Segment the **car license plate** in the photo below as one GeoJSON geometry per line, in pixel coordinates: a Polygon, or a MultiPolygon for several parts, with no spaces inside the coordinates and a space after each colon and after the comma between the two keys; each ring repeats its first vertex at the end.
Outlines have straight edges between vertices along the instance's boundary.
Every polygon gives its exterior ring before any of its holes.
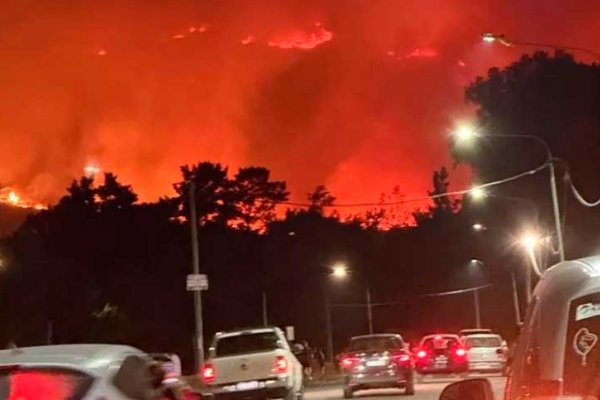
{"type": "Polygon", "coordinates": [[[446,368],[448,364],[448,360],[447,357],[443,356],[440,356],[435,358],[434,363],[435,368],[446,368]]]}
{"type": "Polygon", "coordinates": [[[258,389],[259,385],[258,381],[249,381],[245,382],[241,382],[236,384],[236,390],[240,391],[258,389]]]}
{"type": "Polygon", "coordinates": [[[385,366],[387,363],[388,362],[384,359],[376,359],[372,360],[368,360],[366,363],[366,366],[369,367],[378,367],[385,366]]]}

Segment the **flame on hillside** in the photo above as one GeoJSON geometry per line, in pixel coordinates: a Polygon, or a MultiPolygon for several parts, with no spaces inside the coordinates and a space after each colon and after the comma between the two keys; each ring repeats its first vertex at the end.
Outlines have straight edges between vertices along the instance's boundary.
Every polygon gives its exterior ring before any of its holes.
{"type": "Polygon", "coordinates": [[[27,198],[20,194],[15,190],[9,187],[0,188],[0,204],[4,204],[20,208],[40,210],[44,210],[48,208],[46,205],[39,203],[27,198]]]}

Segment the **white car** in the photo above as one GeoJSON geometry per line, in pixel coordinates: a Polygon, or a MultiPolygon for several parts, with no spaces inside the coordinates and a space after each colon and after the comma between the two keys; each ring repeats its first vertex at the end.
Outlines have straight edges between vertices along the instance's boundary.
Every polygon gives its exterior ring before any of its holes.
{"type": "Polygon", "coordinates": [[[301,365],[292,352],[284,334],[279,328],[269,328],[264,328],[233,331],[216,334],[210,349],[210,355],[201,372],[202,379],[207,389],[205,396],[214,398],[241,399],[256,397],[263,399],[270,398],[282,398],[288,400],[301,400],[303,396],[303,373],[301,365]]]}
{"type": "Polygon", "coordinates": [[[156,377],[152,370],[152,362],[147,354],[133,347],[116,345],[89,345],[61,345],[19,348],[0,351],[0,399],[42,399],[65,400],[96,400],[100,399],[123,400],[154,400],[160,398],[156,377]]]}
{"type": "Polygon", "coordinates": [[[480,372],[503,373],[505,369],[506,361],[506,352],[505,343],[500,335],[491,333],[486,334],[472,334],[463,338],[463,342],[467,352],[469,363],[469,372],[480,372]]]}

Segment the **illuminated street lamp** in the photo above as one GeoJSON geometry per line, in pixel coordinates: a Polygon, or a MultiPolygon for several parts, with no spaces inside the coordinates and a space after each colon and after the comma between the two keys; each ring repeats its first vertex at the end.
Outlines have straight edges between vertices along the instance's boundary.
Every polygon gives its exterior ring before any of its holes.
{"type": "MultiPolygon", "coordinates": [[[[326,321],[326,327],[327,343],[326,356],[328,361],[333,362],[333,336],[331,314],[331,308],[336,305],[330,304],[327,287],[327,283],[326,281],[322,284],[326,321]]],[[[342,262],[338,262],[328,267],[327,266],[328,276],[337,281],[343,281],[347,279],[350,274],[350,271],[346,264],[342,262]]],[[[367,320],[368,324],[369,333],[373,335],[373,323],[372,304],[370,286],[368,281],[365,286],[367,320]]]]}
{"type": "Polygon", "coordinates": [[[480,201],[487,197],[487,193],[484,188],[479,187],[475,187],[471,188],[468,193],[472,199],[476,201],[480,201]]]}
{"type": "MultiPolygon", "coordinates": [[[[485,138],[516,139],[520,139],[533,140],[542,146],[546,154],[546,162],[549,170],[551,195],[553,210],[556,235],[558,247],[558,252],[560,261],[565,261],[564,245],[560,212],[558,198],[554,165],[555,160],[548,144],[540,137],[535,135],[521,134],[486,134],[485,138]]],[[[455,137],[464,139],[482,136],[474,128],[470,129],[466,128],[468,124],[463,127],[458,129],[455,133],[455,137]]],[[[480,200],[484,198],[486,194],[483,188],[474,187],[469,192],[473,200],[480,200]]],[[[494,40],[498,40],[500,36],[496,35],[494,40]]],[[[493,36],[489,36],[490,41],[493,36]]]]}
{"type": "Polygon", "coordinates": [[[562,51],[566,50],[585,53],[592,56],[600,61],[600,54],[590,49],[574,46],[567,46],[552,44],[529,42],[509,39],[503,34],[501,34],[488,32],[481,35],[482,40],[487,43],[491,43],[498,42],[507,47],[510,47],[514,45],[541,48],[549,48],[555,50],[562,51]]]}
{"type": "Polygon", "coordinates": [[[537,247],[541,240],[539,236],[535,234],[531,233],[526,233],[519,239],[519,243],[523,246],[523,248],[529,252],[530,252],[534,251],[537,247]]]}
{"type": "Polygon", "coordinates": [[[457,142],[466,143],[464,142],[469,142],[475,139],[478,135],[477,131],[472,125],[468,124],[460,124],[454,131],[452,134],[455,138],[457,142]]]}
{"type": "Polygon", "coordinates": [[[347,278],[348,274],[348,269],[346,265],[342,263],[337,263],[331,267],[331,276],[337,280],[343,280],[347,278]]]}
{"type": "Polygon", "coordinates": [[[486,229],[486,227],[482,224],[480,223],[476,223],[472,225],[472,229],[476,232],[480,232],[486,229]]]}

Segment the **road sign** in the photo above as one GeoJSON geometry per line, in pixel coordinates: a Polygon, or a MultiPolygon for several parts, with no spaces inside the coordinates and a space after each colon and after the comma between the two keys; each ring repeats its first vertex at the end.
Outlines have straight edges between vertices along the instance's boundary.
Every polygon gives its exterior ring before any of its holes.
{"type": "Polygon", "coordinates": [[[295,331],[294,326],[286,326],[286,337],[289,342],[290,340],[290,342],[295,340],[295,331]]]}
{"type": "Polygon", "coordinates": [[[188,291],[203,291],[208,290],[208,280],[207,275],[203,274],[188,274],[187,279],[186,286],[188,291]]]}

